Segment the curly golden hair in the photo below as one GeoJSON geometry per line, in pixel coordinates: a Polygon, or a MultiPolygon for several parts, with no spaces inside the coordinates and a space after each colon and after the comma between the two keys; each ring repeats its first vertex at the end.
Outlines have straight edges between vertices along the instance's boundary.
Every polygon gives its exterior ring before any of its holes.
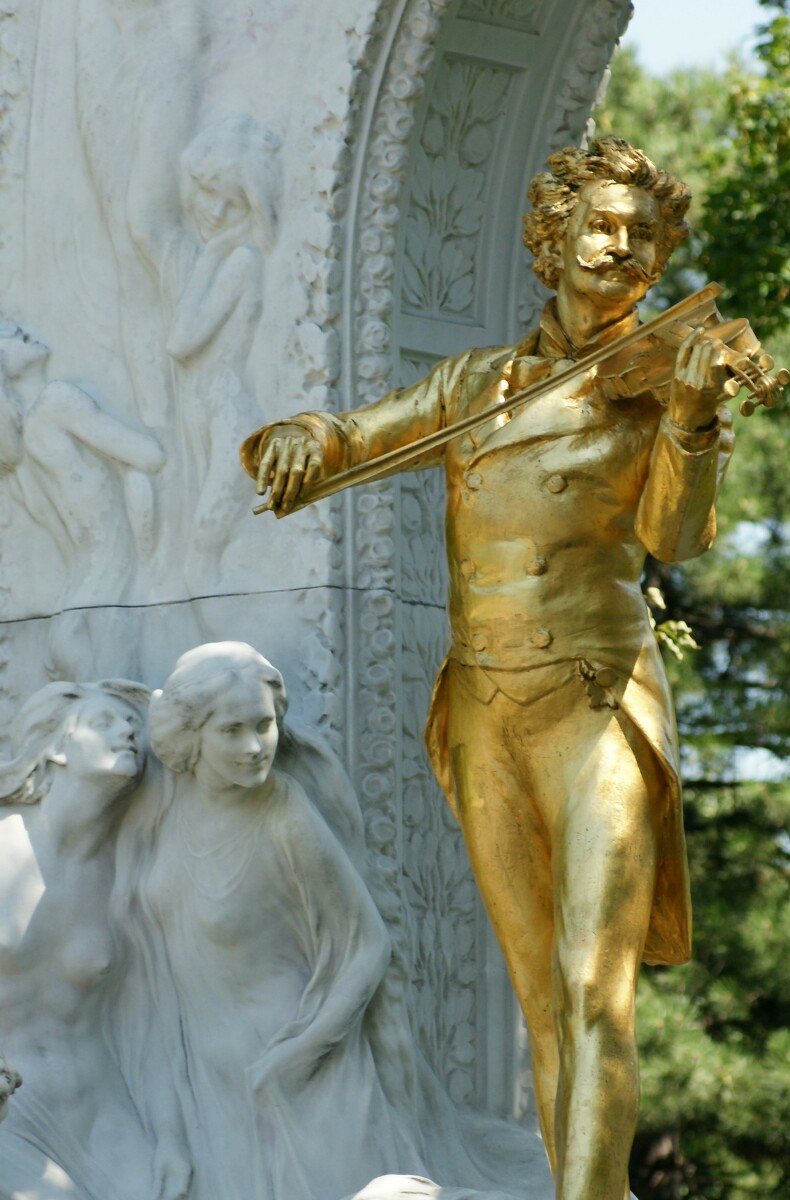
{"type": "Polygon", "coordinates": [[[654,196],[659,206],[661,221],[657,251],[657,269],[663,273],[673,250],[688,238],[689,228],[684,218],[692,198],[689,186],[667,172],[658,169],[643,151],[621,138],[608,136],[592,141],[589,151],[569,146],[552,155],[547,162],[551,170],[535,176],[531,182],[527,197],[533,209],[524,218],[523,242],[533,255],[533,268],[540,281],[554,290],[558,283],[559,248],[582,187],[588,182],[598,180],[643,188],[654,196]]]}

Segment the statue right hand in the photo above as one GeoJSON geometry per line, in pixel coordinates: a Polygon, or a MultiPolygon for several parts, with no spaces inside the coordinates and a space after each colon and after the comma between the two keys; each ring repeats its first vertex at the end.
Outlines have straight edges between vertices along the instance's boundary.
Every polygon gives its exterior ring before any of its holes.
{"type": "Polygon", "coordinates": [[[257,493],[263,496],[269,488],[269,495],[264,508],[274,512],[279,517],[290,512],[299,499],[303,488],[308,488],[319,473],[322,465],[322,446],[303,426],[283,424],[273,433],[267,442],[259,464],[257,476],[257,493]]]}

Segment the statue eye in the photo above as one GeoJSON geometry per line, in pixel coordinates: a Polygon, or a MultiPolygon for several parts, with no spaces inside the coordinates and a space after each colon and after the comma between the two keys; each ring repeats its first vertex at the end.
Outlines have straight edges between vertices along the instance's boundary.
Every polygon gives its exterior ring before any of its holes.
{"type": "Polygon", "coordinates": [[[89,722],[91,728],[97,731],[102,731],[110,728],[113,722],[113,714],[106,712],[102,712],[95,715],[89,722]]]}

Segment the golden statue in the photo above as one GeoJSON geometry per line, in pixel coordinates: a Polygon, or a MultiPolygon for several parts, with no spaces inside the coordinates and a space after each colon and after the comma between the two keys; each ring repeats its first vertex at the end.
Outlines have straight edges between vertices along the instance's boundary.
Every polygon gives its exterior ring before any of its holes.
{"type": "Polygon", "coordinates": [[[660,321],[640,328],[636,305],[665,269],[672,250],[686,239],[689,189],[622,139],[610,137],[552,155],[549,171],[532,180],[524,234],[539,279],[555,291],[536,327],[516,347],[474,349],[439,363],[426,379],[351,413],[305,413],[257,431],[242,447],[242,464],[268,498],[263,507],[281,516],[339,487],[397,469],[444,465],[447,482],[446,532],[452,645],[435,687],[425,736],[435,771],[463,831],[474,871],[529,1029],[537,1108],[559,1200],[623,1200],[638,1106],[635,995],[639,963],[683,963],[690,953],[690,905],[675,722],[671,697],[639,583],[646,552],[667,563],[692,558],[708,549],[715,536],[714,500],[732,447],[731,421],[720,402],[746,382],[769,405],[788,376],[767,377],[771,365],[745,321],[719,323],[713,284],[660,321]]]}

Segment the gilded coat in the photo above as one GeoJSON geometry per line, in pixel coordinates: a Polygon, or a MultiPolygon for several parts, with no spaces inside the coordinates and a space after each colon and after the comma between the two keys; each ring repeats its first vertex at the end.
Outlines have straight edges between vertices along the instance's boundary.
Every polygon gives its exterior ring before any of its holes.
{"type": "MultiPolygon", "coordinates": [[[[641,590],[640,578],[647,551],[663,562],[685,560],[706,551],[715,536],[714,502],[732,442],[726,413],[708,430],[690,433],[672,422],[665,411],[675,352],[653,342],[623,364],[603,365],[516,411],[510,420],[505,412],[416,465],[444,465],[447,483],[446,540],[450,578],[449,611],[452,639],[448,657],[474,668],[480,697],[499,689],[517,700],[528,701],[533,669],[574,659],[582,670],[610,668],[617,680],[607,688],[608,702],[618,704],[649,741],[664,768],[663,829],[657,883],[645,956],[649,962],[684,962],[690,951],[690,907],[675,720],[670,693],[641,590]]],[[[504,376],[519,388],[568,366],[573,353],[549,303],[539,328],[515,347],[470,351],[439,363],[427,378],[406,389],[393,391],[369,407],[338,415],[307,413],[288,422],[308,429],[322,443],[324,478],[410,442],[484,408],[502,396],[504,376]]],[[[444,670],[437,680],[425,735],[434,770],[452,806],[454,800],[447,746],[444,670]]],[[[263,448],[275,425],[254,434],[241,449],[244,466],[253,476],[263,448]]],[[[632,313],[576,357],[628,331],[637,321],[632,313]]]]}

